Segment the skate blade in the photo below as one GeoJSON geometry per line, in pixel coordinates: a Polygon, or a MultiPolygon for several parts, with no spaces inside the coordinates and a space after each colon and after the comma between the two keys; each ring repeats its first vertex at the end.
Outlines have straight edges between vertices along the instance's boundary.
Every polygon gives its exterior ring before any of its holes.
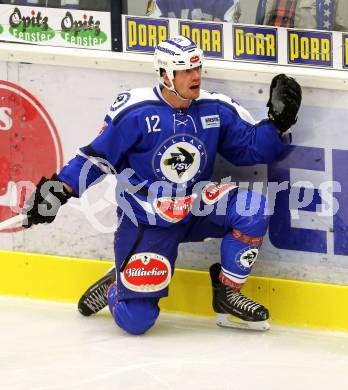
{"type": "Polygon", "coordinates": [[[259,331],[266,331],[270,329],[270,326],[268,321],[254,321],[256,322],[248,321],[244,321],[236,317],[232,316],[228,314],[220,313],[216,313],[217,318],[216,319],[216,324],[221,327],[234,328],[239,329],[259,331]]]}

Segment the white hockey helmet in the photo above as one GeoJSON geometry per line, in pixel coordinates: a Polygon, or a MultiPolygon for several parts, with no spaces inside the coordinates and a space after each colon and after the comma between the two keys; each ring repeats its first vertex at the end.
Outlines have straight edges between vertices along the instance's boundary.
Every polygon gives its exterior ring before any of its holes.
{"type": "Polygon", "coordinates": [[[165,70],[171,83],[170,89],[176,92],[173,84],[174,76],[174,71],[179,70],[185,70],[202,66],[203,60],[203,51],[189,38],[180,35],[164,41],[163,41],[156,47],[154,55],[154,64],[155,70],[159,77],[161,84],[165,86],[161,74],[161,69],[165,70]]]}

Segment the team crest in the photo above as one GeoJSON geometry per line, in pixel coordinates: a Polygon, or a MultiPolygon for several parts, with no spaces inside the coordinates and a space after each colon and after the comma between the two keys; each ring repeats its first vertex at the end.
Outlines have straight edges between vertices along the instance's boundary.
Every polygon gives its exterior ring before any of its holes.
{"type": "Polygon", "coordinates": [[[187,185],[195,183],[203,171],[207,160],[207,156],[205,148],[201,141],[190,135],[184,135],[180,134],[170,138],[162,144],[156,152],[153,161],[153,168],[156,175],[160,180],[168,181],[179,184],[187,183],[187,185]]]}
{"type": "Polygon", "coordinates": [[[236,258],[236,262],[239,267],[244,271],[250,270],[253,265],[255,262],[258,255],[259,251],[257,248],[247,247],[242,250],[237,254],[236,258]]]}
{"type": "Polygon", "coordinates": [[[130,98],[130,93],[128,92],[124,92],[119,94],[111,106],[110,110],[113,111],[115,111],[127,103],[130,98]]]}

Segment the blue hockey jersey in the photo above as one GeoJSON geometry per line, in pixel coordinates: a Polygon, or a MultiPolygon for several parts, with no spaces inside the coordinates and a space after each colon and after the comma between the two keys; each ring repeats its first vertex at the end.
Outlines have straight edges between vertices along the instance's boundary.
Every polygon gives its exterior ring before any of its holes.
{"type": "Polygon", "coordinates": [[[105,118],[105,128],[90,144],[80,149],[79,154],[68,163],[59,174],[60,178],[74,189],[76,196],[80,196],[90,185],[97,182],[107,173],[117,174],[118,185],[122,189],[117,191],[117,202],[123,208],[129,208],[126,212],[142,223],[166,226],[179,222],[183,222],[190,218],[190,209],[200,183],[210,181],[217,152],[234,165],[251,165],[261,163],[270,163],[287,150],[288,145],[281,140],[275,127],[269,119],[256,123],[246,109],[226,96],[201,90],[200,98],[193,100],[187,110],[177,110],[170,106],[164,99],[159,87],[134,89],[119,94],[105,118]]]}
{"type": "Polygon", "coordinates": [[[232,21],[238,21],[240,14],[239,0],[223,0],[219,1],[213,0],[154,0],[149,3],[147,15],[155,17],[168,17],[195,20],[218,20],[227,22],[232,21]]]}

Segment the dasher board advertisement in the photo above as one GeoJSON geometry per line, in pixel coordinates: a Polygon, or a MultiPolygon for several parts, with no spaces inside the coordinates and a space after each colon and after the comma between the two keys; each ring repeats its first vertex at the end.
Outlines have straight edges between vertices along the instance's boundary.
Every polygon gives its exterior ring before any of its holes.
{"type": "MultiPolygon", "coordinates": [[[[297,122],[292,128],[293,140],[290,155],[276,163],[249,167],[232,166],[221,159],[217,163],[213,180],[228,177],[242,185],[249,184],[255,192],[269,190],[270,199],[276,194],[270,226],[260,253],[260,259],[253,269],[254,274],[324,282],[348,284],[348,92],[321,88],[311,89],[304,86],[302,103],[297,122]]],[[[125,102],[128,89],[153,86],[156,82],[156,74],[110,71],[70,67],[0,62],[1,89],[0,112],[0,222],[14,215],[20,206],[22,190],[26,182],[37,183],[41,176],[57,171],[75,155],[78,148],[89,144],[103,128],[104,117],[111,107],[125,102]]],[[[0,231],[0,249],[6,249],[66,256],[109,260],[113,258],[113,235],[117,225],[114,175],[108,175],[102,182],[88,189],[80,199],[72,199],[60,209],[58,216],[52,224],[36,226],[26,231],[0,231]]],[[[202,87],[208,91],[218,91],[238,101],[257,121],[266,117],[269,84],[253,81],[241,81],[204,79],[202,87]]],[[[213,240],[203,243],[181,244],[176,266],[206,270],[212,262],[220,261],[220,240],[213,240]]]]}
{"type": "Polygon", "coordinates": [[[111,29],[110,12],[104,12],[38,7],[6,5],[0,5],[0,37],[1,41],[17,42],[31,44],[68,47],[107,50],[111,50],[111,29]]]}
{"type": "Polygon", "coordinates": [[[339,32],[284,28],[280,27],[252,25],[205,21],[184,20],[172,18],[157,18],[122,15],[123,47],[125,52],[131,52],[147,54],[152,54],[155,48],[160,42],[180,34],[193,40],[203,51],[206,58],[219,60],[280,65],[326,69],[344,70],[348,69],[348,34],[339,32]]]}

